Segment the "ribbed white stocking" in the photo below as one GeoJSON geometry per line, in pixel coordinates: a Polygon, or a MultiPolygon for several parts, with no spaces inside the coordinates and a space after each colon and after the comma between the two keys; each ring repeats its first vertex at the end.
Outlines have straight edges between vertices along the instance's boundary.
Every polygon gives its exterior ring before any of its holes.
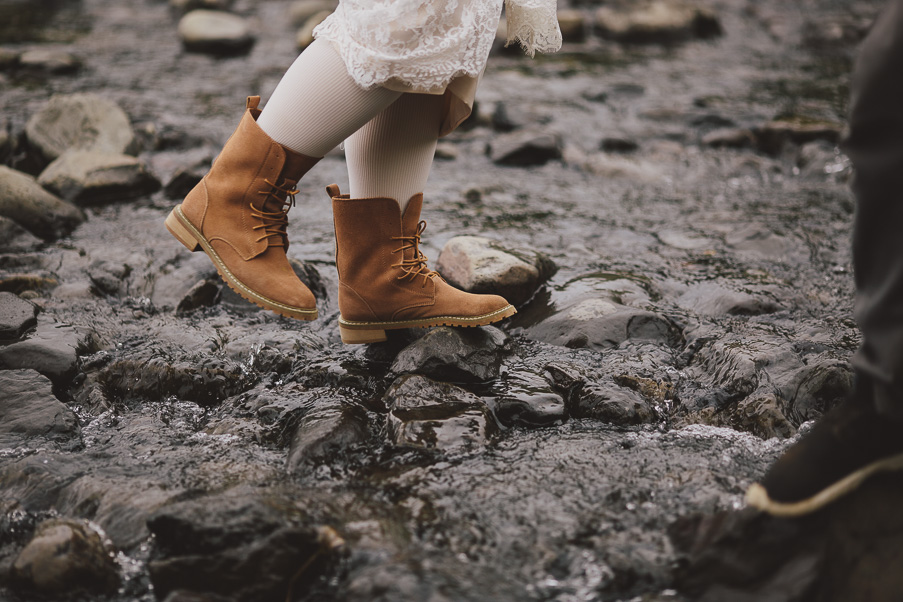
{"type": "Polygon", "coordinates": [[[440,95],[411,94],[406,93],[349,137],[345,142],[345,151],[350,183],[351,198],[388,197],[396,199],[404,210],[411,195],[424,192],[436,149],[442,116],[444,98],[440,95]]]}
{"type": "Polygon", "coordinates": [[[257,121],[262,130],[278,143],[299,153],[312,157],[322,157],[399,98],[401,93],[379,87],[365,91],[349,76],[343,61],[329,41],[315,40],[294,62],[285,74],[265,106],[257,121]]]}

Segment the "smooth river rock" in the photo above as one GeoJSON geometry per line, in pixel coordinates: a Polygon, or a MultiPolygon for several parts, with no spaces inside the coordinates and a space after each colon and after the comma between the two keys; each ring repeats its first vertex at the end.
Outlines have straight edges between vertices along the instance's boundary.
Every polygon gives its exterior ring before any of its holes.
{"type": "Polygon", "coordinates": [[[601,36],[621,42],[647,44],[670,44],[696,38],[709,38],[722,34],[722,29],[716,15],[707,8],[669,0],[655,0],[651,2],[639,2],[630,4],[630,8],[621,9],[604,6],[598,9],[595,15],[595,29],[601,36]]]}
{"type": "Polygon", "coordinates": [[[77,93],[77,94],[53,96],[42,108],[29,119],[26,125],[26,133],[29,145],[48,163],[56,159],[69,149],[90,150],[101,152],[123,154],[134,154],[138,151],[136,138],[128,117],[118,105],[104,97],[93,93],[77,93]]]}
{"type": "Polygon", "coordinates": [[[24,52],[19,56],[18,67],[34,71],[40,71],[52,74],[65,74],[77,72],[82,67],[82,59],[64,50],[49,48],[35,48],[24,52]]]}
{"type": "Polygon", "coordinates": [[[516,307],[527,301],[543,283],[558,271],[554,263],[546,254],[526,249],[512,249],[490,239],[476,236],[458,236],[449,240],[441,251],[436,268],[449,283],[468,292],[501,295],[516,307]]]}
{"type": "Polygon", "coordinates": [[[69,150],[52,162],[38,177],[38,183],[67,200],[83,206],[133,198],[154,192],[161,187],[159,180],[152,175],[143,161],[128,155],[86,150],[69,150]]]}
{"type": "Polygon", "coordinates": [[[37,323],[38,308],[32,303],[20,298],[16,295],[8,292],[0,292],[0,341],[15,339],[37,323]]]}
{"type": "Polygon", "coordinates": [[[114,559],[113,550],[105,544],[101,536],[85,520],[63,519],[51,519],[40,524],[33,538],[15,559],[12,570],[12,577],[19,588],[56,596],[81,592],[100,594],[115,592],[120,582],[118,566],[114,559]]]}
{"type": "Polygon", "coordinates": [[[186,50],[193,52],[205,53],[217,55],[237,55],[247,53],[253,45],[255,40],[246,21],[237,15],[221,11],[199,9],[190,12],[183,16],[178,25],[178,32],[186,50]]]}
{"type": "Polygon", "coordinates": [[[498,165],[520,167],[541,166],[553,160],[561,159],[564,146],[561,136],[557,134],[529,131],[524,130],[500,136],[492,141],[488,154],[493,162],[498,165]]]}
{"type": "Polygon", "coordinates": [[[437,379],[464,382],[480,382],[489,380],[497,376],[503,358],[507,351],[506,347],[507,337],[501,330],[492,326],[473,328],[460,328],[440,327],[432,330],[403,349],[397,356],[391,367],[391,372],[398,374],[415,373],[426,375],[437,379]]]}
{"type": "Polygon", "coordinates": [[[55,240],[68,234],[76,227],[86,220],[84,212],[76,206],[48,192],[37,183],[33,177],[0,165],[0,215],[15,222],[33,234],[47,240],[55,240]]]}
{"type": "Polygon", "coordinates": [[[0,448],[14,448],[30,440],[35,440],[39,444],[53,442],[66,446],[77,445],[80,432],[77,416],[53,395],[51,382],[46,377],[33,370],[1,370],[0,378],[0,448]]]}

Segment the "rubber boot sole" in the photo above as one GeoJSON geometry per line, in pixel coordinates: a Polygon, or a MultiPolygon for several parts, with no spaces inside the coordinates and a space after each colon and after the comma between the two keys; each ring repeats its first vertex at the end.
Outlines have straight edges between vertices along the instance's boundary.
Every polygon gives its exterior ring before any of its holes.
{"type": "Polygon", "coordinates": [[[497,322],[516,313],[514,306],[510,305],[495,311],[477,316],[466,317],[460,316],[442,316],[405,321],[369,322],[359,322],[349,321],[339,317],[339,328],[342,341],[346,344],[364,344],[382,342],[387,340],[386,330],[391,330],[409,328],[422,328],[439,326],[472,327],[486,325],[497,322]]]}
{"type": "Polygon", "coordinates": [[[766,488],[759,483],[755,483],[748,488],[746,495],[746,503],[751,506],[777,517],[794,517],[806,515],[816,511],[859,487],[866,479],[875,474],[883,472],[903,471],[903,454],[898,454],[872,463],[850,474],[815,494],[807,499],[791,502],[782,502],[771,499],[766,488]]]}
{"type": "Polygon", "coordinates": [[[190,251],[195,252],[201,250],[205,252],[212,261],[220,276],[230,288],[243,298],[263,308],[289,318],[308,321],[318,318],[318,309],[295,307],[278,302],[258,293],[240,281],[228,268],[206,239],[182,213],[181,206],[176,206],[165,219],[165,225],[169,232],[190,251]]]}

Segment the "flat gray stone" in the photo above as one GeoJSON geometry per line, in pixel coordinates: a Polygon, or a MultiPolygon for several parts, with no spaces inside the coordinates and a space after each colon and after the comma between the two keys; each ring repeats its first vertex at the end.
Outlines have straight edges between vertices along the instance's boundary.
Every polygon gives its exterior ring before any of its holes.
{"type": "Polygon", "coordinates": [[[458,236],[449,240],[443,248],[438,259],[437,269],[448,282],[463,290],[474,293],[485,293],[501,295],[514,305],[520,305],[527,301],[539,287],[557,271],[557,267],[545,254],[530,250],[507,248],[502,244],[487,238],[475,236],[458,236]]]}
{"type": "Polygon", "coordinates": [[[82,62],[80,58],[64,50],[48,48],[36,48],[22,53],[19,57],[18,63],[21,68],[50,73],[55,74],[61,74],[74,73],[82,66],[82,62]]]}
{"type": "Polygon", "coordinates": [[[524,131],[500,136],[493,141],[489,154],[492,161],[499,165],[520,167],[539,166],[562,157],[563,142],[559,134],[524,131]]]}
{"type": "Polygon", "coordinates": [[[6,340],[15,339],[22,335],[25,331],[36,324],[38,309],[34,304],[9,292],[0,292],[0,340],[6,340]]]}
{"type": "Polygon", "coordinates": [[[668,0],[655,0],[651,2],[639,2],[630,4],[629,8],[602,6],[595,14],[595,29],[603,37],[626,43],[655,44],[670,44],[696,38],[709,38],[722,34],[722,29],[716,15],[710,9],[681,2],[668,0]]]}
{"type": "Polygon", "coordinates": [[[73,327],[47,321],[39,320],[35,332],[23,341],[0,347],[0,369],[29,369],[38,371],[55,382],[63,382],[75,373],[78,349],[84,347],[88,340],[88,336],[73,327]]]}
{"type": "Polygon", "coordinates": [[[29,145],[48,162],[53,161],[69,149],[77,149],[122,154],[136,154],[137,142],[129,118],[117,104],[101,96],[90,93],[78,93],[70,95],[56,95],[27,121],[26,130],[29,145]]]}
{"type": "Polygon", "coordinates": [[[254,38],[246,21],[239,16],[226,12],[200,9],[192,11],[183,16],[178,25],[178,32],[186,51],[218,55],[234,55],[247,53],[253,45],[254,38]]]}
{"type": "Polygon", "coordinates": [[[10,219],[26,229],[33,234],[47,240],[55,240],[68,234],[87,219],[85,213],[76,206],[48,192],[37,183],[33,177],[0,165],[0,216],[10,219]]]}
{"type": "Polygon", "coordinates": [[[423,374],[438,379],[465,382],[480,382],[489,380],[497,376],[506,348],[507,336],[500,330],[489,325],[475,328],[460,328],[440,327],[432,330],[403,349],[397,356],[390,370],[397,374],[414,373],[423,374]]]}
{"type": "Polygon", "coordinates": [[[114,153],[79,150],[69,150],[51,163],[38,177],[38,183],[67,200],[82,205],[92,205],[133,198],[154,192],[161,187],[160,183],[148,170],[144,162],[132,156],[114,153]]]}
{"type": "Polygon", "coordinates": [[[39,438],[41,442],[50,441],[65,443],[78,438],[80,433],[77,416],[54,396],[51,382],[44,376],[33,370],[26,369],[20,370],[0,370],[0,389],[3,393],[0,397],[0,447],[10,448],[18,446],[31,439],[39,438]]]}

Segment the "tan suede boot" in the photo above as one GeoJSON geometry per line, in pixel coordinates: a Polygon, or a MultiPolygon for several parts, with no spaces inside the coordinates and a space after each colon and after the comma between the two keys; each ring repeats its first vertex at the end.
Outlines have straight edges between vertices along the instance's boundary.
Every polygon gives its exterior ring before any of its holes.
{"type": "Polygon", "coordinates": [[[336,261],[339,279],[340,334],[344,343],[373,343],[387,340],[385,330],[446,325],[451,326],[475,326],[493,323],[516,313],[516,309],[501,296],[465,293],[447,284],[438,273],[426,268],[427,258],[419,251],[419,241],[426,224],[419,220],[423,199],[422,194],[412,196],[403,215],[397,201],[391,198],[350,199],[348,195],[341,195],[337,185],[331,185],[326,189],[332,199],[336,237],[336,261]]]}
{"type": "Polygon", "coordinates": [[[314,320],[317,316],[315,298],[309,289],[298,279],[287,258],[287,211],[294,205],[295,184],[319,159],[298,154],[280,145],[267,136],[257,124],[259,97],[248,97],[246,111],[238,127],[214,162],[210,171],[164,221],[168,230],[191,251],[203,250],[211,259],[220,275],[230,287],[247,300],[284,316],[304,320],[314,320]]]}

